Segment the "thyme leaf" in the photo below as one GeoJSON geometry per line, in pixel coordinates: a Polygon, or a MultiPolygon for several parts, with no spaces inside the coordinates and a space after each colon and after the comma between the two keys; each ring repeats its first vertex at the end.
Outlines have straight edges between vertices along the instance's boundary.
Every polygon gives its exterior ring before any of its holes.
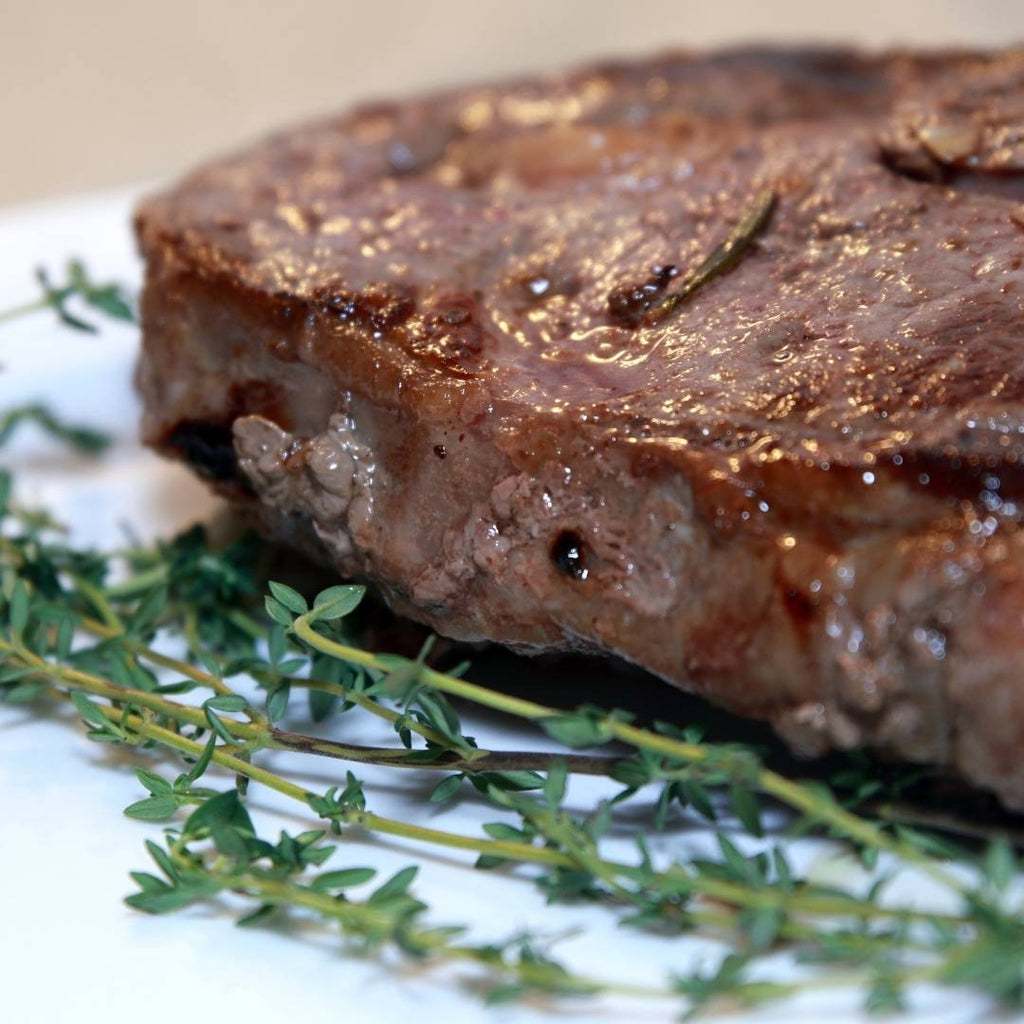
{"type": "Polygon", "coordinates": [[[0,417],[0,447],[4,446],[21,426],[27,423],[34,423],[51,436],[67,443],[79,451],[89,454],[99,454],[109,447],[111,440],[109,435],[89,427],[69,424],[60,419],[46,406],[40,403],[33,403],[14,408],[9,410],[0,417]]]}
{"type": "Polygon", "coordinates": [[[36,300],[0,312],[0,324],[48,309],[52,310],[62,324],[77,331],[94,334],[98,332],[97,326],[72,312],[68,305],[70,299],[77,298],[85,305],[109,318],[127,322],[135,322],[135,315],[125,287],[115,282],[95,283],[82,261],[73,259],[68,261],[65,268],[66,280],[61,286],[53,284],[45,267],[36,268],[34,275],[42,295],[36,300]]]}
{"type": "MultiPolygon", "coordinates": [[[[676,1000],[684,1014],[787,998],[805,987],[858,985],[872,1011],[898,1012],[917,983],[928,981],[985,993],[995,1005],[1024,1006],[1024,909],[1015,885],[1020,866],[1011,844],[998,836],[980,854],[951,843],[891,802],[878,817],[871,808],[880,793],[905,796],[899,783],[878,787],[864,764],[852,764],[837,788],[780,775],[751,747],[707,741],[698,731],[661,722],[649,728],[621,710],[585,705],[567,711],[493,690],[436,666],[429,644],[413,659],[363,647],[352,619],[365,596],[362,587],[339,585],[313,595],[265,577],[259,544],[248,538],[219,549],[200,528],[154,546],[131,545],[113,554],[81,550],[55,529],[52,518],[12,502],[10,474],[0,473],[0,700],[25,708],[60,701],[75,709],[89,738],[131,750],[141,793],[123,812],[141,822],[165,825],[164,843],[146,842],[153,869],[130,873],[137,888],[126,901],[138,911],[160,916],[231,892],[245,904],[238,923],[252,928],[274,915],[316,919],[359,950],[391,949],[418,961],[454,964],[490,1003],[524,999],[579,1000],[602,994],[676,1000]],[[513,865],[522,884],[535,884],[549,901],[592,904],[632,928],[667,936],[713,936],[728,949],[722,958],[652,986],[587,975],[565,966],[546,937],[515,933],[499,941],[477,942],[463,926],[436,922],[436,911],[416,894],[421,866],[413,862],[381,880],[372,865],[339,862],[353,832],[382,835],[409,847],[474,853],[480,870],[513,865]],[[366,763],[436,776],[437,783],[412,821],[380,814],[374,790],[357,774],[366,763]],[[558,752],[489,750],[465,733],[465,711],[482,706],[531,724],[562,747],[558,752]],[[393,746],[367,747],[300,730],[290,694],[299,687],[316,696],[317,719],[371,716],[395,729],[393,746]],[[821,885],[787,854],[793,831],[815,834],[866,865],[842,884],[821,885]],[[310,820],[304,831],[266,837],[245,793],[247,783],[276,792],[310,820]],[[317,793],[263,755],[279,750],[346,763],[344,778],[317,793]],[[431,814],[457,795],[489,804],[489,820],[478,833],[447,830],[431,814]],[[894,881],[912,872],[927,875],[951,897],[952,912],[917,906],[894,881]],[[654,856],[648,836],[679,823],[699,823],[716,842],[697,856],[668,831],[654,856]],[[605,775],[608,791],[592,804],[573,805],[573,777],[605,775]],[[613,829],[633,835],[632,854],[613,858],[607,840],[613,829]],[[795,953],[804,973],[779,975],[774,952],[795,953]],[[168,756],[179,761],[177,774],[158,771],[168,756]],[[166,638],[177,638],[180,657],[167,654],[166,638]]],[[[60,428],[54,436],[76,444],[76,432],[60,428]]]]}

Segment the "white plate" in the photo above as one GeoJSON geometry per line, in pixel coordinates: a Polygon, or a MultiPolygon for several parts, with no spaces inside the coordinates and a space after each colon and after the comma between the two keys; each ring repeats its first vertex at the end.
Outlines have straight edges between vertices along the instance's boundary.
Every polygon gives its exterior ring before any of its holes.
{"type": "MultiPolygon", "coordinates": [[[[65,715],[0,707],[0,994],[4,1019],[14,1024],[199,1020],[390,1022],[404,1018],[458,1024],[558,1020],[667,1021],[678,1018],[679,1005],[606,999],[552,1011],[522,1006],[484,1009],[450,971],[413,970],[395,958],[362,960],[344,956],[336,936],[314,931],[233,928],[231,914],[210,906],[159,919],[129,911],[120,900],[133,888],[126,872],[149,867],[142,843],[159,829],[123,817],[122,808],[143,796],[126,754],[89,743],[65,715]]],[[[71,456],[50,441],[28,433],[0,456],[16,472],[20,499],[53,507],[82,541],[116,544],[126,521],[142,535],[163,535],[210,514],[217,504],[186,472],[142,450],[134,439],[138,410],[130,382],[137,337],[135,329],[106,321],[97,337],[68,331],[47,313],[0,326],[0,409],[39,398],[66,417],[113,431],[116,447],[98,462],[71,456]]],[[[580,930],[557,947],[557,954],[576,970],[616,979],[655,983],[718,958],[716,945],[695,939],[666,940],[615,927],[612,913],[594,907],[549,907],[528,880],[473,872],[470,859],[396,842],[349,841],[334,855],[332,866],[371,864],[385,874],[414,860],[422,865],[415,891],[432,906],[431,921],[470,924],[473,937],[496,939],[524,929],[546,934],[580,930]]],[[[122,191],[0,213],[0,310],[33,298],[32,267],[41,263],[59,272],[67,256],[82,255],[98,277],[135,283],[140,275],[127,227],[133,194],[122,191]]],[[[446,810],[427,809],[422,801],[437,777],[403,775],[400,788],[387,773],[365,771],[371,808],[398,817],[432,820],[441,828],[474,830],[497,815],[468,800],[446,810]]],[[[862,1020],[856,991],[833,991],[723,1019],[790,1024],[862,1020]]],[[[915,991],[913,1024],[990,1020],[983,999],[935,988],[915,991]]],[[[264,834],[315,826],[253,785],[252,802],[264,834]]],[[[690,826],[657,838],[655,854],[676,857],[709,846],[710,834],[690,826]]],[[[276,763],[314,772],[323,789],[344,772],[333,762],[312,765],[281,759],[276,763]]],[[[504,734],[489,720],[470,729],[491,744],[524,744],[523,735],[504,734]]],[[[585,780],[571,789],[572,805],[585,809],[602,792],[602,782],[585,780]]],[[[798,863],[822,858],[821,844],[805,843],[794,853],[798,863]]],[[[347,737],[373,743],[375,736],[345,732],[347,737]]],[[[544,740],[530,734],[525,742],[540,748],[544,740]]]]}

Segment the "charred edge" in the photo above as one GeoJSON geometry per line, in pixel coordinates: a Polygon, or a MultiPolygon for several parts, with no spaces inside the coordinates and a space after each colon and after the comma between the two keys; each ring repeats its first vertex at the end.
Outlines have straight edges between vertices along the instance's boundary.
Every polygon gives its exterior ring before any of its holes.
{"type": "Polygon", "coordinates": [[[249,486],[239,472],[237,454],[234,446],[231,424],[199,420],[186,420],[181,422],[166,435],[164,445],[178,453],[201,477],[222,483],[233,483],[247,490],[249,486]]]}
{"type": "Polygon", "coordinates": [[[574,531],[564,530],[556,538],[551,549],[551,559],[559,570],[566,575],[578,580],[586,580],[589,574],[585,561],[586,548],[582,538],[574,531]]]}
{"type": "MultiPolygon", "coordinates": [[[[1004,500],[1011,499],[1018,504],[1024,495],[1024,464],[998,455],[973,455],[937,450],[926,450],[913,453],[901,453],[898,466],[904,479],[915,489],[953,503],[968,501],[975,504],[985,504],[984,494],[995,492],[1004,500]]],[[[887,466],[895,466],[894,457],[889,455],[882,463],[887,466]]]]}
{"type": "Polygon", "coordinates": [[[879,152],[878,161],[883,167],[898,177],[921,183],[934,184],[941,184],[947,179],[943,167],[922,150],[906,151],[882,147],[879,152]]]}
{"type": "MultiPolygon", "coordinates": [[[[944,164],[934,158],[923,149],[915,150],[887,149],[883,147],[879,152],[878,163],[894,175],[917,184],[940,186],[948,189],[1017,202],[1024,201],[1024,177],[1017,168],[1012,170],[973,168],[956,164],[944,164]]],[[[1018,222],[1012,213],[1010,218],[1018,222]]]]}
{"type": "Polygon", "coordinates": [[[355,293],[322,288],[316,296],[316,301],[324,315],[331,315],[344,324],[349,325],[379,338],[390,335],[404,325],[412,316],[416,308],[415,296],[412,290],[394,294],[386,290],[355,293]]]}

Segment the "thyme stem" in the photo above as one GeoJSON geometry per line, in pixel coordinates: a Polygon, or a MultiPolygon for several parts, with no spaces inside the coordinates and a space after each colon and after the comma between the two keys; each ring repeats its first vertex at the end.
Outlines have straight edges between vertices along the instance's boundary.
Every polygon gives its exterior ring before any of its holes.
{"type": "MultiPolygon", "coordinates": [[[[873,1008],[894,1006],[908,983],[925,980],[976,987],[1011,1005],[1020,1002],[1024,957],[1024,919],[1003,904],[1018,865],[1009,843],[996,841],[982,859],[963,858],[970,884],[943,867],[937,837],[902,827],[912,819],[889,799],[902,785],[881,785],[853,767],[837,785],[854,796],[858,813],[840,804],[826,787],[789,779],[764,767],[754,749],[703,742],[669,725],[641,728],[626,713],[583,706],[572,712],[494,691],[426,665],[426,650],[415,660],[361,650],[329,623],[348,614],[361,597],[361,588],[332,586],[312,602],[282,583],[271,583],[266,606],[270,630],[251,611],[250,596],[262,577],[244,545],[220,555],[195,531],[159,548],[102,556],[47,539],[53,520],[10,503],[9,475],[0,473],[0,679],[0,698],[17,703],[45,696],[73,703],[93,739],[175,752],[191,767],[172,782],[155,771],[136,769],[150,796],[125,809],[131,817],[166,821],[188,807],[186,823],[167,828],[167,854],[148,844],[167,881],[139,872],[129,905],[158,914],[230,890],[261,905],[248,920],[273,906],[302,908],[372,946],[387,941],[415,956],[477,963],[489,980],[523,993],[685,996],[691,1009],[728,1000],[744,1004],[799,989],[868,981],[873,1008]],[[242,801],[250,781],[302,806],[339,836],[362,831],[480,857],[478,867],[519,866],[513,877],[533,879],[553,899],[591,900],[617,909],[629,923],[676,932],[696,928],[725,940],[733,952],[712,973],[698,971],[665,987],[606,983],[568,971],[519,939],[478,947],[456,939],[459,930],[416,925],[426,906],[406,893],[415,869],[406,867],[361,903],[341,891],[375,876],[372,867],[313,873],[335,847],[327,828],[282,836],[277,846],[258,835],[242,801]],[[762,831],[755,791],[797,812],[798,820],[854,845],[870,869],[871,890],[821,885],[793,873],[780,845],[748,854],[730,839],[732,825],[714,828],[721,857],[691,855],[655,866],[640,834],[636,859],[607,857],[603,837],[612,824],[625,825],[619,804],[650,784],[660,787],[652,817],[659,830],[671,800],[714,819],[711,791],[730,801],[732,819],[760,838],[762,831]],[[447,773],[430,799],[444,801],[468,780],[513,821],[488,822],[479,836],[396,819],[367,808],[361,781],[353,775],[321,795],[258,760],[264,750],[313,754],[347,762],[447,773]],[[339,715],[358,707],[393,725],[403,746],[373,747],[312,736],[280,727],[292,687],[340,697],[339,715]],[[615,740],[633,749],[628,758],[477,749],[449,697],[535,722],[556,740],[578,750],[615,740]],[[885,877],[869,856],[880,852],[927,872],[963,899],[959,913],[941,913],[879,898],[885,877]],[[825,962],[855,965],[852,973],[816,968],[795,987],[741,977],[747,959],[787,945],[825,962]],[[564,805],[568,774],[607,775],[623,788],[582,816],[564,805]],[[227,679],[245,673],[267,690],[267,715],[260,715],[227,679]],[[236,787],[221,793],[194,783],[211,766],[234,775],[236,787]],[[137,574],[114,586],[104,586],[114,556],[131,565],[137,574]],[[187,653],[177,658],[153,648],[168,631],[183,638],[187,653]],[[199,706],[170,698],[196,686],[213,694],[199,706]],[[186,680],[160,686],[161,668],[186,680]],[[862,816],[871,808],[898,828],[862,816]]],[[[35,409],[20,414],[73,441],[77,434],[35,409]]],[[[311,697],[311,713],[319,720],[334,704],[311,697]]]]}
{"type": "MultiPolygon", "coordinates": [[[[885,916],[898,920],[926,920],[952,925],[963,921],[958,916],[901,908],[889,908],[844,897],[824,897],[771,890],[747,890],[735,884],[707,878],[676,865],[653,876],[656,882],[693,891],[728,905],[775,909],[787,907],[801,913],[868,919],[885,916]]],[[[514,841],[477,838],[394,820],[360,808],[345,808],[330,816],[340,824],[390,836],[522,863],[534,863],[557,867],[578,867],[580,860],[559,850],[514,841]]],[[[129,728],[133,733],[195,758],[203,756],[204,745],[154,722],[110,706],[97,705],[104,716],[113,724],[129,728]]],[[[235,774],[246,777],[309,808],[311,793],[275,773],[216,747],[210,760],[235,774]]],[[[609,877],[637,880],[638,873],[634,866],[611,860],[601,860],[601,869],[609,877]]],[[[70,702],[70,692],[52,689],[51,695],[70,702]]],[[[201,725],[185,710],[182,720],[201,725]]],[[[252,728],[242,723],[232,723],[244,729],[252,728]]]]}
{"type": "MultiPolygon", "coordinates": [[[[0,324],[37,312],[52,308],[53,304],[51,298],[45,297],[40,299],[32,301],[0,311],[0,324]]],[[[62,289],[62,298],[71,295],[71,289],[62,289]]]]}
{"type": "MultiPolygon", "coordinates": [[[[943,884],[959,890],[961,882],[931,858],[906,842],[890,836],[872,823],[861,818],[804,786],[763,767],[756,772],[755,783],[761,791],[773,796],[792,808],[866,846],[904,858],[920,867],[943,884]]],[[[496,692],[465,680],[453,677],[425,666],[420,669],[423,682],[445,693],[528,720],[539,721],[558,717],[560,710],[532,701],[496,692]]],[[[618,739],[637,749],[646,750],[699,765],[709,760],[710,752],[706,747],[657,734],[606,715],[601,723],[608,736],[618,739]]],[[[371,653],[333,641],[316,631],[310,623],[316,612],[311,612],[294,619],[293,632],[314,649],[346,662],[386,673],[393,669],[388,662],[371,653]]]]}

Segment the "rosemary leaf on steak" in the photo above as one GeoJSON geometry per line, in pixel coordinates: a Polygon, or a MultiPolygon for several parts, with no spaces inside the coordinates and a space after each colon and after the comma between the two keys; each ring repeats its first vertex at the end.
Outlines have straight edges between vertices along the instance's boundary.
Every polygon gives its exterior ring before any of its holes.
{"type": "Polygon", "coordinates": [[[667,292],[667,286],[678,273],[673,264],[655,267],[651,278],[639,285],[621,287],[613,290],[608,299],[609,314],[614,321],[628,327],[651,326],[669,317],[709,281],[731,269],[766,225],[776,203],[776,192],[771,188],[762,190],[742,212],[733,230],[695,267],[686,274],[675,291],[667,292]]]}

